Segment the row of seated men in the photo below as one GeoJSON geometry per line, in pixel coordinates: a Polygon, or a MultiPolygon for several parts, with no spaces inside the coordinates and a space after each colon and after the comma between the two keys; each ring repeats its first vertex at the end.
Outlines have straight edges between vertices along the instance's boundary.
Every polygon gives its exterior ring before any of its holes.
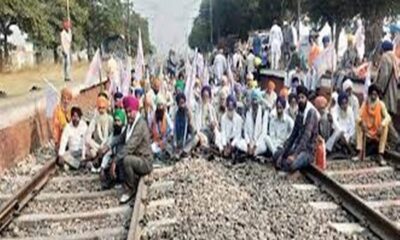
{"type": "Polygon", "coordinates": [[[372,144],[376,142],[378,146],[378,160],[384,165],[383,157],[387,137],[388,127],[391,119],[383,102],[379,100],[379,88],[372,84],[368,90],[368,100],[359,107],[358,101],[352,92],[351,82],[345,82],[343,87],[344,91],[334,95],[330,104],[323,96],[311,97],[308,89],[302,85],[276,93],[272,81],[268,83],[268,87],[265,93],[251,86],[230,90],[224,85],[217,87],[204,86],[188,100],[181,82],[176,81],[173,94],[175,101],[170,107],[158,87],[154,87],[144,94],[143,89],[137,89],[128,97],[116,92],[111,100],[106,93],[100,93],[96,101],[97,110],[94,117],[87,123],[82,118],[82,110],[78,107],[71,107],[72,94],[67,88],[62,91],[61,101],[54,112],[53,127],[59,164],[67,168],[77,169],[83,166],[90,168],[93,173],[100,173],[103,187],[108,188],[117,183],[123,183],[125,192],[121,197],[121,203],[126,203],[133,197],[135,184],[139,177],[151,172],[154,158],[163,159],[170,157],[180,158],[191,153],[196,148],[208,149],[215,148],[222,156],[235,159],[237,155],[243,155],[249,158],[269,154],[278,169],[288,172],[293,172],[305,167],[314,161],[317,144],[325,140],[328,154],[336,150],[352,156],[362,153],[364,138],[370,139],[372,144]],[[354,141],[356,148],[352,149],[354,141]]]}

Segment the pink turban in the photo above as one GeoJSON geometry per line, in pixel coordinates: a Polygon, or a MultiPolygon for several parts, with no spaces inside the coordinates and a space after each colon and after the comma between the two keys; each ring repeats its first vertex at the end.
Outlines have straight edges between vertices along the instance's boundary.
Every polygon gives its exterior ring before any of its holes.
{"type": "Polygon", "coordinates": [[[130,111],[138,111],[139,109],[139,100],[136,98],[132,96],[128,96],[123,99],[123,104],[124,108],[130,111]]]}

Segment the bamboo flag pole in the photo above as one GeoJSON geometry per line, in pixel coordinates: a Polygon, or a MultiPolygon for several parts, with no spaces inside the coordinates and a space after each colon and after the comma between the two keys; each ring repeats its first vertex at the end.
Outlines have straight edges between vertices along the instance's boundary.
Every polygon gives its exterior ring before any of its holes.
{"type": "Polygon", "coordinates": [[[70,21],[70,11],[69,0],[67,0],[67,19],[69,23],[70,21]]]}

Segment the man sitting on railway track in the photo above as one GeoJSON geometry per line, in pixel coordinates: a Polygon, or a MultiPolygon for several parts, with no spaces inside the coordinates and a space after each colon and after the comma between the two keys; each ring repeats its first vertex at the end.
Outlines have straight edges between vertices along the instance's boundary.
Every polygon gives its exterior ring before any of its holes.
{"type": "Polygon", "coordinates": [[[387,140],[389,125],[391,121],[391,117],[388,112],[384,103],[384,102],[379,99],[380,88],[374,84],[369,87],[368,92],[368,99],[361,107],[359,116],[357,122],[356,128],[357,138],[357,149],[359,152],[359,159],[363,159],[366,149],[371,149],[370,146],[379,143],[378,152],[378,161],[380,165],[387,165],[383,157],[385,150],[387,140]]]}
{"type": "Polygon", "coordinates": [[[290,172],[294,172],[309,165],[313,161],[315,152],[318,134],[318,128],[319,114],[313,105],[308,100],[308,90],[304,86],[300,86],[296,89],[298,96],[299,111],[296,118],[293,130],[290,136],[283,146],[283,149],[278,151],[274,156],[273,159],[278,169],[290,172]]]}
{"type": "Polygon", "coordinates": [[[63,130],[69,122],[71,118],[70,111],[70,106],[72,99],[73,96],[71,90],[67,88],[63,88],[61,92],[61,99],[60,103],[56,106],[53,116],[53,124],[52,126],[54,142],[55,142],[55,150],[58,151],[63,130]]]}
{"type": "Polygon", "coordinates": [[[236,111],[236,100],[233,95],[229,95],[226,100],[226,107],[227,111],[222,115],[221,120],[221,131],[217,131],[216,136],[216,140],[215,142],[219,150],[223,155],[224,157],[228,157],[232,156],[236,149],[236,145],[241,137],[243,123],[243,119],[240,116],[236,111]]]}
{"type": "Polygon", "coordinates": [[[66,163],[74,169],[78,169],[81,165],[82,161],[85,157],[85,152],[83,151],[85,134],[87,130],[87,125],[85,121],[81,120],[82,112],[80,108],[76,107],[72,107],[71,112],[71,122],[66,125],[63,131],[61,138],[60,146],[58,152],[58,163],[66,168],[69,168],[63,163],[66,163]]]}
{"type": "MultiPolygon", "coordinates": [[[[153,155],[151,147],[150,132],[146,122],[139,111],[139,102],[136,98],[130,97],[129,101],[125,101],[125,104],[128,117],[128,124],[125,130],[120,137],[120,142],[124,142],[122,149],[118,152],[112,161],[119,162],[123,161],[123,170],[126,175],[125,182],[125,192],[120,199],[120,203],[124,204],[131,200],[135,194],[134,189],[140,177],[149,174],[153,168],[152,163],[153,159],[153,155]]],[[[114,177],[115,175],[115,166],[112,170],[114,177]]]]}

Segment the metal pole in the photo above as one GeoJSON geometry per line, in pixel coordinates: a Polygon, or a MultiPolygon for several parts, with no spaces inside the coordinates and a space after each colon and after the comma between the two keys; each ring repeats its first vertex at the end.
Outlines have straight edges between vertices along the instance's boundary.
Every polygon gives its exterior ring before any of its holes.
{"type": "Polygon", "coordinates": [[[67,0],[67,17],[69,23],[70,21],[70,9],[69,0],[67,0]]]}
{"type": "Polygon", "coordinates": [[[211,48],[212,48],[214,40],[213,37],[213,8],[212,4],[213,4],[212,0],[210,0],[210,4],[209,8],[210,14],[210,38],[211,48]]]}
{"type": "Polygon", "coordinates": [[[301,12],[301,0],[297,0],[297,13],[298,23],[297,25],[298,37],[300,40],[300,28],[301,12]]]}
{"type": "Polygon", "coordinates": [[[127,10],[127,21],[126,40],[128,54],[129,56],[131,52],[130,49],[131,49],[130,42],[130,0],[128,0],[127,5],[128,3],[127,10]]]}

